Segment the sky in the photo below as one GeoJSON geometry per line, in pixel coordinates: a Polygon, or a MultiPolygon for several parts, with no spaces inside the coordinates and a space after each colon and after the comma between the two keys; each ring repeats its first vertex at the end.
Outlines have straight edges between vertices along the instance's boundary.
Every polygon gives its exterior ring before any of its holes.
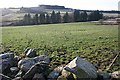
{"type": "Polygon", "coordinates": [[[86,10],[118,10],[118,3],[120,0],[0,0],[0,8],[16,7],[23,7],[21,6],[26,7],[36,7],[41,4],[52,5],[58,5],[65,6],[67,8],[79,9],[86,10]]]}

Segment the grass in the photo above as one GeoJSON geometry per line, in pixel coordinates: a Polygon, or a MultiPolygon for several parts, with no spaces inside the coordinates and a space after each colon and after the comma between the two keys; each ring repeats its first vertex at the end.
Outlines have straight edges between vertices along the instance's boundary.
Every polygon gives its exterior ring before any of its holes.
{"type": "MultiPolygon", "coordinates": [[[[55,64],[66,64],[71,61],[71,60],[77,56],[79,56],[89,61],[98,66],[99,70],[105,71],[109,65],[116,54],[117,54],[116,51],[118,48],[118,26],[116,25],[97,25],[90,23],[69,23],[65,24],[52,24],[40,25],[26,26],[22,26],[4,27],[2,29],[3,34],[2,38],[3,42],[2,41],[3,49],[9,48],[12,52],[13,50],[16,54],[17,55],[23,54],[23,52],[26,48],[31,47],[29,48],[34,48],[36,49],[38,54],[41,54],[48,53],[49,55],[52,59],[52,63],[55,64]]],[[[120,69],[119,61],[120,61],[118,58],[117,60],[114,65],[113,65],[109,71],[115,71],[120,69]]]]}

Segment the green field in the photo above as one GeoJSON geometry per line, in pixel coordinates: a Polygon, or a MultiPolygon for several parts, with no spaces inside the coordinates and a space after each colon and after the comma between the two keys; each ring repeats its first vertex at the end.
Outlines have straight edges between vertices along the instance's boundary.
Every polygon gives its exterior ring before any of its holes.
{"type": "MultiPolygon", "coordinates": [[[[3,27],[2,30],[3,34],[2,35],[2,41],[3,49],[9,48],[10,50],[15,52],[17,56],[18,55],[23,55],[24,50],[29,47],[31,48],[35,48],[36,49],[38,54],[41,54],[48,53],[49,55],[52,59],[52,63],[55,64],[65,64],[67,63],[77,56],[79,56],[97,65],[100,70],[105,71],[106,71],[107,68],[112,61],[115,56],[116,56],[118,47],[118,26],[116,25],[98,25],[91,23],[68,23],[66,24],[49,24],[43,25],[25,26],[21,26],[7,27],[3,27]]],[[[120,69],[119,59],[117,59],[115,63],[113,65],[108,71],[115,71],[120,69]]]]}

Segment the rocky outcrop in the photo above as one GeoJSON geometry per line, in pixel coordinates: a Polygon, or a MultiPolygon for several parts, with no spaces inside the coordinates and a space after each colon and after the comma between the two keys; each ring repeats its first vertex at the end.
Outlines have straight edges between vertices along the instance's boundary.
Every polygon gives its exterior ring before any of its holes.
{"type": "MultiPolygon", "coordinates": [[[[38,55],[40,56],[32,55],[26,56],[25,58],[17,57],[19,56],[14,56],[14,53],[4,53],[0,54],[0,61],[1,59],[0,68],[1,72],[0,75],[0,79],[3,80],[94,80],[110,80],[108,79],[113,78],[117,79],[120,78],[120,71],[118,71],[111,73],[105,73],[97,72],[97,70],[94,66],[94,65],[87,61],[82,58],[78,57],[77,57],[67,64],[68,65],[63,64],[65,65],[60,64],[62,65],[55,67],[53,67],[54,65],[51,66],[50,57],[46,55],[38,55]]],[[[33,54],[35,54],[31,52],[35,49],[29,49],[24,52],[26,53],[33,54]]]]}
{"type": "Polygon", "coordinates": [[[89,62],[79,57],[76,57],[75,59],[71,61],[68,65],[66,65],[64,69],[67,73],[67,71],[72,73],[76,75],[77,78],[97,78],[97,69],[89,62]]]}
{"type": "Polygon", "coordinates": [[[5,73],[3,72],[7,73],[7,71],[10,67],[14,65],[14,54],[12,53],[7,53],[3,54],[0,54],[0,72],[2,72],[5,73]]]}
{"type": "Polygon", "coordinates": [[[45,55],[43,55],[33,58],[27,58],[23,59],[18,62],[18,66],[22,71],[26,72],[34,65],[39,62],[43,62],[48,63],[50,62],[50,58],[49,57],[45,55]]]}

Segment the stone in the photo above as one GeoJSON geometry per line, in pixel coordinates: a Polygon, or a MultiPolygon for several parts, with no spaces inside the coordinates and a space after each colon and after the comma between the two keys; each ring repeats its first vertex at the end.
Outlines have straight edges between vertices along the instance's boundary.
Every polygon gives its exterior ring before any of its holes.
{"type": "Polygon", "coordinates": [[[3,53],[5,54],[0,54],[0,64],[1,68],[0,66],[0,71],[4,72],[2,73],[7,73],[8,69],[15,64],[13,64],[14,62],[14,54],[12,53],[3,53]]]}
{"type": "Polygon", "coordinates": [[[32,79],[33,77],[36,73],[40,73],[45,72],[47,64],[43,63],[37,63],[31,67],[26,73],[23,77],[23,79],[29,79],[27,78],[32,79]]]}
{"type": "Polygon", "coordinates": [[[76,80],[73,76],[73,74],[71,73],[67,75],[64,74],[63,76],[63,74],[58,77],[57,80],[76,80]]]}
{"type": "Polygon", "coordinates": [[[35,49],[29,49],[25,51],[26,53],[26,57],[32,58],[37,56],[35,49]]]}
{"type": "Polygon", "coordinates": [[[13,80],[11,78],[7,76],[0,73],[0,80],[13,80]]]}
{"type": "Polygon", "coordinates": [[[36,65],[33,65],[26,73],[23,77],[23,79],[32,79],[35,74],[36,72],[37,74],[38,67],[37,63],[36,65]]]}
{"type": "Polygon", "coordinates": [[[77,78],[97,78],[97,69],[93,66],[94,65],[89,62],[79,57],[77,57],[69,63],[64,67],[64,71],[65,70],[72,73],[76,75],[77,78]]]}
{"type": "Polygon", "coordinates": [[[17,77],[22,77],[23,76],[23,72],[21,70],[14,76],[17,77]]]}
{"type": "Polygon", "coordinates": [[[50,58],[46,55],[41,55],[36,57],[33,59],[37,62],[39,62],[43,61],[47,63],[50,63],[50,58]]]}
{"type": "Polygon", "coordinates": [[[20,77],[15,77],[17,78],[11,79],[14,80],[24,80],[20,77]]]}
{"type": "Polygon", "coordinates": [[[14,58],[18,63],[22,58],[18,56],[15,56],[14,58]]]}
{"type": "Polygon", "coordinates": [[[18,69],[19,67],[22,71],[27,72],[32,66],[33,65],[36,63],[34,59],[25,58],[25,59],[20,60],[18,63],[18,69]]]}
{"type": "Polygon", "coordinates": [[[102,72],[98,72],[98,79],[101,80],[110,80],[111,76],[111,74],[109,73],[102,72]]]}
{"type": "Polygon", "coordinates": [[[58,77],[57,80],[66,80],[68,79],[64,76],[62,75],[58,77]]]}
{"type": "Polygon", "coordinates": [[[64,67],[63,66],[59,66],[53,70],[48,76],[48,78],[49,80],[56,79],[57,79],[60,74],[62,71],[64,67]]]}
{"type": "Polygon", "coordinates": [[[32,80],[46,80],[42,73],[41,74],[37,73],[36,73],[33,78],[32,80]]]}
{"type": "Polygon", "coordinates": [[[10,69],[12,73],[15,73],[19,71],[18,67],[11,67],[10,69]]]}
{"type": "Polygon", "coordinates": [[[120,79],[120,71],[116,71],[112,73],[111,76],[112,78],[116,79],[120,79]]]}
{"type": "Polygon", "coordinates": [[[22,71],[26,72],[34,65],[39,62],[43,62],[48,63],[50,62],[50,58],[49,57],[45,55],[43,55],[33,58],[27,58],[23,59],[18,62],[18,66],[22,71]]]}
{"type": "Polygon", "coordinates": [[[26,48],[28,49],[25,49],[24,53],[27,53],[30,48],[26,48]]]}

